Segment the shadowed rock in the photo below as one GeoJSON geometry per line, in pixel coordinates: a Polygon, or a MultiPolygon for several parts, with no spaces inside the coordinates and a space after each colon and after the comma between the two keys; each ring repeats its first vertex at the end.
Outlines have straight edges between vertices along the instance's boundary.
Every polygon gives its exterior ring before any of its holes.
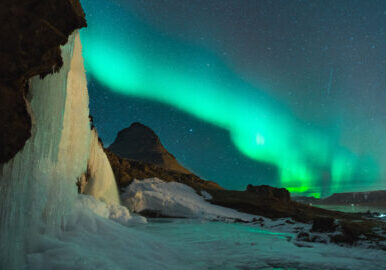
{"type": "Polygon", "coordinates": [[[335,222],[334,218],[330,217],[317,217],[313,219],[313,224],[311,230],[311,231],[316,232],[333,232],[337,228],[337,224],[336,226],[335,222]]]}
{"type": "Polygon", "coordinates": [[[287,189],[283,188],[277,188],[271,187],[267,185],[262,185],[258,186],[248,185],[247,187],[247,191],[255,193],[259,198],[270,199],[276,199],[285,202],[289,202],[290,200],[290,194],[287,189]]]}
{"type": "Polygon", "coordinates": [[[158,136],[148,127],[140,123],[133,123],[130,127],[124,129],[119,132],[115,140],[108,149],[123,158],[141,161],[148,163],[154,164],[165,169],[177,171],[183,173],[190,174],[191,172],[182,166],[173,155],[168,152],[162,144],[158,136]]]}
{"type": "Polygon", "coordinates": [[[60,69],[63,63],[61,56],[60,45],[66,44],[70,34],[76,29],[86,26],[85,15],[78,0],[2,0],[0,4],[0,23],[1,27],[0,36],[0,123],[2,129],[0,133],[0,164],[10,160],[16,153],[22,149],[26,141],[31,135],[31,118],[29,114],[27,103],[28,87],[28,79],[37,75],[43,77],[60,69]]]}
{"type": "Polygon", "coordinates": [[[141,180],[143,179],[156,177],[167,182],[179,182],[194,188],[198,192],[202,190],[221,190],[223,188],[214,182],[204,180],[191,173],[185,173],[174,170],[166,169],[157,165],[141,161],[122,158],[113,153],[112,151],[105,149],[106,154],[110,162],[118,185],[121,188],[125,187],[131,183],[135,179],[141,180]]]}

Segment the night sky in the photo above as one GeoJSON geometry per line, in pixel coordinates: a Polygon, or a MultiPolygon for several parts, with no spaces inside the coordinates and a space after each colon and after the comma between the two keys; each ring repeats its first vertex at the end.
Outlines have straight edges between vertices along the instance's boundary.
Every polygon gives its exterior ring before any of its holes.
{"type": "Polygon", "coordinates": [[[82,43],[89,83],[91,113],[102,140],[107,146],[113,141],[118,131],[136,121],[142,122],[156,131],[164,145],[184,165],[202,177],[215,181],[227,188],[243,189],[247,183],[283,186],[293,192],[307,195],[324,196],[334,192],[386,189],[386,0],[319,1],[195,0],[142,0],[82,0],[89,26],[81,32],[82,43]]]}

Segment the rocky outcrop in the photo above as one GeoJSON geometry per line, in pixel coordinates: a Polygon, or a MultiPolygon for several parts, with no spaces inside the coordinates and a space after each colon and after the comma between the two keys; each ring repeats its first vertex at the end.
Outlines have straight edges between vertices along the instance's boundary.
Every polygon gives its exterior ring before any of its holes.
{"type": "Polygon", "coordinates": [[[155,177],[163,180],[166,182],[178,182],[191,187],[198,193],[204,190],[208,192],[212,197],[209,201],[214,204],[234,209],[241,212],[273,218],[282,218],[289,217],[302,222],[311,222],[315,217],[331,215],[336,218],[344,218],[350,214],[330,211],[306,205],[292,201],[288,191],[283,188],[280,189],[264,185],[260,186],[249,185],[245,191],[225,190],[215,182],[204,180],[197,176],[191,173],[187,174],[172,170],[166,169],[155,164],[120,157],[110,150],[106,149],[105,150],[113,170],[118,186],[122,190],[133,182],[134,179],[146,179],[155,177]]]}
{"type": "Polygon", "coordinates": [[[285,203],[290,201],[290,194],[287,189],[283,188],[276,188],[266,185],[262,185],[258,186],[248,185],[246,191],[254,193],[257,196],[262,199],[270,199],[277,200],[281,201],[285,203]]]}
{"type": "Polygon", "coordinates": [[[334,218],[330,217],[317,217],[313,219],[313,224],[311,230],[311,231],[316,232],[334,232],[337,226],[335,223],[335,222],[334,218]]]}
{"type": "Polygon", "coordinates": [[[66,44],[70,34],[76,29],[86,26],[85,15],[78,0],[6,0],[0,2],[0,24],[3,28],[0,33],[0,125],[3,129],[0,133],[0,164],[10,160],[16,153],[22,149],[26,141],[31,135],[31,118],[27,104],[28,88],[28,79],[37,75],[43,77],[60,69],[63,64],[61,56],[60,46],[66,44]]]}
{"type": "Polygon", "coordinates": [[[202,190],[223,190],[221,186],[214,182],[204,180],[191,173],[184,173],[174,170],[167,169],[157,165],[141,161],[122,158],[106,148],[105,151],[112,167],[119,188],[123,188],[131,184],[134,179],[144,179],[156,177],[165,181],[166,182],[177,182],[185,184],[193,188],[198,192],[202,190]]]}
{"type": "Polygon", "coordinates": [[[136,160],[156,165],[165,169],[176,171],[181,173],[190,174],[191,172],[182,166],[173,155],[168,152],[162,144],[159,138],[152,129],[140,123],[134,123],[129,127],[124,129],[119,132],[115,141],[107,148],[122,158],[136,160]]]}

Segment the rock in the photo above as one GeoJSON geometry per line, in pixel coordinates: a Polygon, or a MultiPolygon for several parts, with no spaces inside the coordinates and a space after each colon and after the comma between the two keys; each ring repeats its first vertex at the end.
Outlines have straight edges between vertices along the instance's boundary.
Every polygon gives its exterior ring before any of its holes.
{"type": "Polygon", "coordinates": [[[344,222],[340,222],[340,225],[343,233],[345,237],[349,239],[353,242],[359,239],[361,235],[365,235],[370,232],[371,232],[367,226],[366,224],[357,222],[347,222],[342,221],[344,222]]]}
{"type": "Polygon", "coordinates": [[[299,234],[298,232],[297,239],[299,241],[304,241],[308,242],[310,241],[310,237],[309,233],[304,232],[300,232],[299,234]]]}
{"type": "Polygon", "coordinates": [[[0,164],[8,161],[19,151],[23,148],[25,142],[31,135],[31,117],[28,110],[27,100],[28,92],[28,79],[37,75],[43,77],[48,74],[59,70],[62,65],[60,46],[66,44],[70,34],[76,29],[86,26],[85,16],[80,4],[79,0],[5,0],[0,2],[0,23],[2,27],[0,33],[0,124],[2,128],[0,134],[0,164]]]}
{"type": "Polygon", "coordinates": [[[344,234],[336,234],[338,235],[333,235],[330,237],[331,241],[332,242],[338,244],[348,244],[353,245],[356,240],[348,235],[344,234]]]}
{"type": "Polygon", "coordinates": [[[124,129],[119,132],[115,141],[107,148],[122,158],[125,158],[140,161],[156,165],[165,169],[171,170],[187,174],[191,174],[191,172],[180,164],[173,155],[168,152],[162,144],[159,138],[152,129],[140,123],[135,122],[130,127],[124,129]]]}
{"type": "MultiPolygon", "coordinates": [[[[251,223],[251,221],[241,220],[243,219],[237,218],[232,221],[235,223],[251,223]]],[[[253,220],[252,221],[253,223],[253,220]]]]}
{"type": "Polygon", "coordinates": [[[162,211],[152,210],[147,209],[142,211],[141,211],[137,214],[141,214],[139,215],[149,218],[184,218],[186,217],[182,217],[172,216],[164,215],[160,212],[162,211]]]}
{"type": "Polygon", "coordinates": [[[168,169],[154,164],[119,157],[114,153],[109,150],[105,149],[105,151],[112,167],[118,186],[121,188],[128,186],[134,179],[138,179],[138,180],[156,177],[166,182],[177,182],[182,183],[191,187],[199,193],[202,191],[219,190],[224,189],[214,182],[204,180],[193,174],[192,173],[188,174],[173,170],[168,169]]]}
{"type": "Polygon", "coordinates": [[[295,222],[291,220],[286,220],[285,223],[290,224],[295,224],[295,222]]]}
{"type": "Polygon", "coordinates": [[[255,194],[261,198],[268,199],[276,199],[285,202],[289,202],[290,200],[290,194],[287,189],[283,188],[277,188],[271,187],[267,185],[254,186],[249,184],[247,187],[246,191],[255,193],[255,194]]]}
{"type": "Polygon", "coordinates": [[[316,232],[332,232],[336,230],[337,226],[335,223],[335,222],[334,218],[330,217],[317,217],[313,219],[313,224],[311,230],[311,231],[316,232]]]}
{"type": "Polygon", "coordinates": [[[313,235],[310,240],[310,242],[317,243],[327,243],[328,241],[324,238],[320,236],[316,235],[313,235]]]}

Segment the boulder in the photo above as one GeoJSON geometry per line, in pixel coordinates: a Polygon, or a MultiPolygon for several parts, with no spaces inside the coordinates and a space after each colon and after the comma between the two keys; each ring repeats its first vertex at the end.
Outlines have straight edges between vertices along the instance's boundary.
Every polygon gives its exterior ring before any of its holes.
{"type": "Polygon", "coordinates": [[[336,230],[337,226],[335,223],[335,219],[331,217],[317,217],[312,220],[313,224],[311,230],[313,232],[332,232],[336,230]]]}

